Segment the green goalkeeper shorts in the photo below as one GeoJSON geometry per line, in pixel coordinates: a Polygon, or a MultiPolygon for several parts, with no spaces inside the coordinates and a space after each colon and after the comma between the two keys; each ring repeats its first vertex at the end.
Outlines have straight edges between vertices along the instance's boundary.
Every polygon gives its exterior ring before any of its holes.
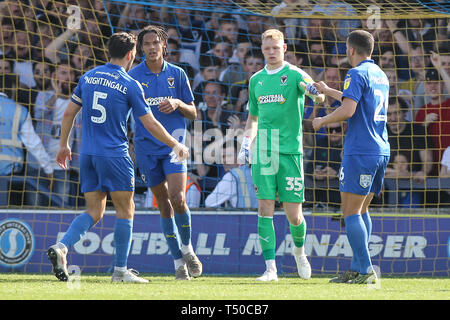
{"type": "Polygon", "coordinates": [[[273,160],[265,164],[260,161],[256,160],[256,163],[252,164],[252,176],[253,182],[256,187],[257,198],[259,199],[276,200],[277,194],[278,192],[279,201],[283,202],[304,203],[303,161],[302,154],[279,154],[278,161],[273,160]]]}

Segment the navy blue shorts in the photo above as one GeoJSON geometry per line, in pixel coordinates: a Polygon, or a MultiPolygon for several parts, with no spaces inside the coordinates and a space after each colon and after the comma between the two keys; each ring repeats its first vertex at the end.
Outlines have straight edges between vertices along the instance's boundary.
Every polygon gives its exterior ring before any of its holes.
{"type": "Polygon", "coordinates": [[[367,195],[371,193],[379,194],[382,189],[383,182],[386,169],[390,156],[351,155],[348,155],[343,157],[339,173],[340,192],[347,192],[362,195],[367,195]]]}
{"type": "Polygon", "coordinates": [[[133,162],[129,156],[119,157],[96,156],[81,154],[80,157],[80,170],[81,192],[103,191],[101,192],[110,191],[134,191],[135,185],[134,166],[133,162]]]}
{"type": "Polygon", "coordinates": [[[166,176],[173,173],[183,173],[187,172],[186,161],[178,162],[173,158],[172,154],[164,155],[156,155],[136,154],[136,160],[141,176],[143,180],[149,187],[153,187],[160,184],[166,180],[166,176]]]}

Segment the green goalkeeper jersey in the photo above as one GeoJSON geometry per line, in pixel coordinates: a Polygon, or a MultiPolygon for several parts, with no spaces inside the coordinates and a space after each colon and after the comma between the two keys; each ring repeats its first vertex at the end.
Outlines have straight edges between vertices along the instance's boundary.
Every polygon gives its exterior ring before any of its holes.
{"type": "Polygon", "coordinates": [[[266,67],[253,75],[249,82],[249,95],[248,108],[251,115],[258,117],[258,129],[256,145],[257,150],[262,151],[268,151],[272,152],[277,150],[282,154],[303,154],[302,133],[302,124],[304,109],[305,92],[300,84],[301,82],[308,83],[312,82],[311,77],[305,72],[299,68],[288,63],[284,62],[283,66],[276,70],[267,70],[266,67]]]}

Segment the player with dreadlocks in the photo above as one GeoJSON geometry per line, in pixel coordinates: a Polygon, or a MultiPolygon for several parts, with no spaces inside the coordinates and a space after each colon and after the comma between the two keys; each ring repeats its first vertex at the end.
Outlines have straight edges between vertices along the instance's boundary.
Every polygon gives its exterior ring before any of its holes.
{"type": "MultiPolygon", "coordinates": [[[[191,242],[191,217],[189,209],[186,203],[186,193],[187,169],[185,161],[179,162],[170,148],[160,142],[145,130],[141,122],[137,118],[135,130],[135,144],[136,162],[144,181],[151,189],[160,211],[160,223],[171,253],[174,259],[176,279],[183,280],[190,280],[190,276],[199,277],[202,272],[202,265],[194,252],[191,242]]],[[[139,55],[145,56],[145,60],[128,73],[143,86],[145,97],[156,119],[162,123],[166,130],[181,142],[185,141],[186,125],[185,118],[193,121],[196,117],[196,108],[194,104],[194,99],[187,76],[181,68],[169,63],[164,59],[168,52],[167,40],[168,36],[164,29],[153,25],[149,25],[142,29],[138,36],[137,50],[139,55]]]]}

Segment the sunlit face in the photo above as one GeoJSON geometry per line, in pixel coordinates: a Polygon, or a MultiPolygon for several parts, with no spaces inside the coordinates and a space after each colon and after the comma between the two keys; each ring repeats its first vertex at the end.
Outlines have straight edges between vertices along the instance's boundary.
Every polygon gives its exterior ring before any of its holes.
{"type": "Polygon", "coordinates": [[[343,140],[344,135],[343,130],[343,128],[340,123],[331,123],[327,125],[328,138],[331,144],[336,145],[340,144],[343,140]]]}
{"type": "Polygon", "coordinates": [[[394,161],[393,166],[396,171],[403,172],[408,171],[408,169],[409,165],[408,160],[405,155],[401,154],[397,154],[394,159],[394,161]]]}
{"type": "Polygon", "coordinates": [[[26,55],[29,52],[30,46],[29,38],[27,33],[22,31],[18,32],[16,30],[16,52],[18,57],[22,57],[26,55]]]}
{"type": "Polygon", "coordinates": [[[229,22],[231,23],[222,23],[219,30],[218,35],[228,38],[232,43],[236,43],[237,37],[237,26],[233,23],[229,22]]]}
{"type": "Polygon", "coordinates": [[[212,80],[216,80],[219,78],[221,71],[220,67],[218,66],[211,66],[204,68],[202,71],[202,75],[204,79],[204,80],[208,81],[212,80]]]}
{"type": "Polygon", "coordinates": [[[418,47],[415,49],[410,50],[409,58],[410,66],[412,69],[416,69],[415,72],[417,69],[421,69],[423,70],[425,66],[424,58],[422,49],[419,47],[418,47]]]}
{"type": "Polygon", "coordinates": [[[248,57],[245,64],[245,69],[250,76],[252,75],[263,68],[264,66],[264,62],[261,58],[255,57],[248,57]]]}
{"type": "Polygon", "coordinates": [[[441,83],[440,81],[425,81],[424,86],[424,88],[426,95],[435,100],[438,99],[442,92],[442,88],[441,83]]]}
{"type": "Polygon", "coordinates": [[[204,100],[208,108],[215,108],[219,107],[222,103],[224,99],[224,95],[221,91],[220,85],[213,83],[207,83],[204,89],[204,100]]]}
{"type": "Polygon", "coordinates": [[[328,69],[327,69],[324,75],[324,80],[330,88],[337,89],[335,90],[340,90],[340,74],[338,69],[334,68],[330,68],[328,69]]]}
{"type": "Polygon", "coordinates": [[[446,55],[440,55],[441,64],[443,68],[447,71],[448,74],[450,74],[450,55],[448,54],[446,55]]]}
{"type": "Polygon", "coordinates": [[[397,104],[393,103],[395,104],[391,104],[388,106],[387,119],[389,125],[396,124],[400,121],[404,120],[403,119],[403,114],[397,104]]]}
{"type": "Polygon", "coordinates": [[[380,63],[382,68],[394,68],[395,66],[395,64],[394,55],[392,51],[387,51],[381,56],[380,61],[380,63]]]}
{"type": "Polygon", "coordinates": [[[220,58],[223,62],[224,64],[232,55],[232,48],[228,43],[224,42],[219,42],[221,43],[217,43],[212,50],[212,53],[216,56],[220,58]]]}
{"type": "Polygon", "coordinates": [[[281,40],[275,40],[272,38],[267,38],[263,40],[261,47],[262,52],[264,56],[265,60],[268,65],[274,65],[281,64],[284,60],[284,55],[287,48],[287,45],[281,40]]]}
{"type": "Polygon", "coordinates": [[[251,47],[251,43],[249,42],[242,42],[237,45],[237,53],[240,60],[241,61],[243,61],[245,56],[250,49],[251,47]]]}
{"type": "Polygon", "coordinates": [[[159,37],[155,32],[148,32],[144,35],[142,43],[142,49],[145,54],[147,62],[151,62],[162,61],[163,59],[163,55],[164,49],[166,45],[159,37]]]}
{"type": "Polygon", "coordinates": [[[42,90],[45,90],[50,87],[51,81],[51,74],[50,67],[45,63],[37,63],[34,67],[34,78],[38,86],[42,88],[42,90]]]}
{"type": "Polygon", "coordinates": [[[0,74],[11,74],[13,70],[12,71],[11,67],[10,63],[6,60],[0,60],[0,74]]]}

